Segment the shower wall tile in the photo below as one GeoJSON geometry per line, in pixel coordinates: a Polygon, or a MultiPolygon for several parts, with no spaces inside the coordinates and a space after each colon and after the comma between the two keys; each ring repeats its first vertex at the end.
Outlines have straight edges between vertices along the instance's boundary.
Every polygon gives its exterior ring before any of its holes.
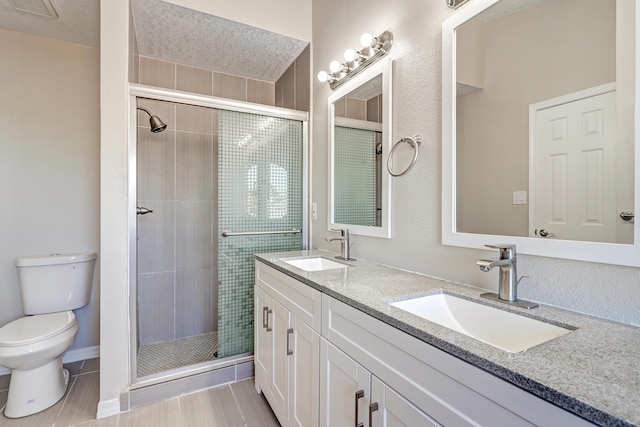
{"type": "Polygon", "coordinates": [[[213,181],[212,164],[214,160],[213,155],[213,137],[209,134],[178,132],[176,139],[176,198],[179,200],[206,200],[211,201],[213,196],[213,181]]]}
{"type": "Polygon", "coordinates": [[[181,271],[176,271],[176,338],[180,338],[207,333],[213,330],[212,293],[212,282],[214,279],[214,273],[217,278],[217,272],[211,268],[198,269],[181,271]]]}
{"type": "Polygon", "coordinates": [[[213,109],[209,108],[183,105],[177,105],[176,110],[176,130],[213,134],[213,109]]]}
{"type": "Polygon", "coordinates": [[[254,377],[254,363],[250,362],[245,363],[241,363],[236,365],[236,380],[239,381],[253,377],[254,377]]]}
{"type": "Polygon", "coordinates": [[[382,121],[381,114],[382,116],[382,95],[377,96],[368,100],[366,106],[366,110],[367,120],[370,121],[377,122],[381,123],[382,121]]]}
{"type": "Polygon", "coordinates": [[[354,119],[362,120],[366,120],[366,101],[350,98],[346,98],[346,117],[354,119]]]}
{"type": "Polygon", "coordinates": [[[334,105],[334,113],[336,117],[346,117],[346,99],[344,98],[339,99],[334,105]]]}
{"type": "Polygon", "coordinates": [[[247,79],[242,77],[215,72],[213,74],[213,96],[215,96],[242,101],[246,101],[247,97],[247,79]]]}
{"type": "Polygon", "coordinates": [[[148,127],[138,127],[138,145],[137,196],[139,200],[170,200],[175,198],[175,131],[167,130],[161,133],[150,133],[148,127]]]}
{"type": "Polygon", "coordinates": [[[138,302],[138,323],[140,344],[147,344],[157,342],[170,340],[174,338],[174,272],[162,273],[139,274],[137,286],[138,302]]]}
{"type": "Polygon", "coordinates": [[[276,83],[276,91],[281,91],[281,102],[280,107],[286,108],[295,109],[295,95],[296,91],[295,84],[295,62],[287,69],[276,83]]]}
{"type": "Polygon", "coordinates": [[[170,89],[176,89],[176,77],[175,64],[170,62],[140,56],[140,78],[139,80],[141,84],[160,87],[170,89]]]}
{"type": "Polygon", "coordinates": [[[298,57],[295,62],[295,109],[305,111],[309,111],[310,107],[310,63],[311,59],[310,54],[310,46],[308,46],[298,57]]]}
{"type": "Polygon", "coordinates": [[[175,256],[175,202],[171,201],[159,201],[139,200],[138,205],[154,210],[153,213],[137,216],[138,234],[138,273],[172,272],[175,268],[174,260],[175,256]]]}
{"type": "Polygon", "coordinates": [[[275,85],[274,83],[259,81],[257,80],[247,79],[247,101],[250,102],[266,105],[275,105],[275,85]]]}
{"type": "Polygon", "coordinates": [[[212,95],[212,71],[178,64],[176,64],[176,89],[182,91],[197,93],[205,95],[212,95]]]}
{"type": "Polygon", "coordinates": [[[212,266],[212,227],[211,223],[212,213],[212,201],[179,201],[177,205],[176,228],[176,270],[183,270],[199,268],[206,268],[212,266]]]}
{"type": "MultiPolygon", "coordinates": [[[[134,67],[138,68],[139,82],[142,84],[225,98],[274,106],[282,106],[282,88],[280,88],[280,95],[276,95],[276,83],[266,82],[197,68],[147,57],[137,57],[134,67]]],[[[297,90],[299,99],[294,102],[304,107],[297,109],[309,110],[309,58],[303,59],[304,54],[308,55],[308,48],[301,55],[302,60],[307,62],[296,66],[302,66],[302,70],[297,76],[297,80],[289,79],[289,85],[304,86],[301,92],[299,86],[297,90]]],[[[295,62],[290,68],[296,67],[295,62]]],[[[292,87],[287,89],[289,91],[294,90],[292,87]]]]}

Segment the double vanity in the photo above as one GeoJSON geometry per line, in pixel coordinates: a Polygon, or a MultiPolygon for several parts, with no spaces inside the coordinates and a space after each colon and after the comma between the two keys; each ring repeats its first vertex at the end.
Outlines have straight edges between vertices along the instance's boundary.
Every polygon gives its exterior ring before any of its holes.
{"type": "Polygon", "coordinates": [[[341,261],[322,251],[298,251],[256,255],[255,344],[256,388],[263,393],[283,426],[348,425],[379,426],[392,424],[392,419],[411,426],[465,425],[624,426],[640,425],[640,330],[634,327],[547,306],[529,310],[479,298],[483,290],[364,261],[341,261]]]}

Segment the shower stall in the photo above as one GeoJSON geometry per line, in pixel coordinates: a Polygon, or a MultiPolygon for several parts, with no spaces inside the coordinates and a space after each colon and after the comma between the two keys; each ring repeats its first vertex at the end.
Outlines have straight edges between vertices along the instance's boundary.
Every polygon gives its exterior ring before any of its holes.
{"type": "Polygon", "coordinates": [[[305,225],[307,113],[146,87],[131,85],[131,108],[137,115],[131,130],[130,159],[131,256],[130,297],[132,383],[158,382],[217,368],[239,358],[250,360],[253,352],[253,309],[254,253],[305,249],[307,237],[305,225]]]}

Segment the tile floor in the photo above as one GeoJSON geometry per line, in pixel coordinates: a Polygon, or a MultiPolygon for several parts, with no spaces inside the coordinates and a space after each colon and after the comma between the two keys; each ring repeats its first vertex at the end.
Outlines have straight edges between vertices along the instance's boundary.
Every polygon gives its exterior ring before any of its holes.
{"type": "MultiPolygon", "coordinates": [[[[69,427],[73,426],[92,427],[194,427],[204,426],[237,427],[280,427],[264,398],[255,391],[253,378],[235,383],[185,395],[100,420],[95,420],[96,409],[99,398],[99,359],[90,359],[65,365],[72,375],[70,387],[62,400],[47,410],[28,417],[17,419],[9,419],[0,414],[0,427],[69,427]]],[[[0,376],[0,411],[5,409],[10,375],[0,376]]]]}

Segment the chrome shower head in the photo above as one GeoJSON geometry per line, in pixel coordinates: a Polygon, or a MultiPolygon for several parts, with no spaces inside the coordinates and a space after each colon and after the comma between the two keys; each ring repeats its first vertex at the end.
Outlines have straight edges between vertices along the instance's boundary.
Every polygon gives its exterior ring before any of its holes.
{"type": "Polygon", "coordinates": [[[154,133],[158,133],[164,131],[167,127],[167,126],[158,116],[152,115],[147,109],[140,107],[136,108],[145,112],[149,115],[150,127],[150,131],[154,133]]]}

